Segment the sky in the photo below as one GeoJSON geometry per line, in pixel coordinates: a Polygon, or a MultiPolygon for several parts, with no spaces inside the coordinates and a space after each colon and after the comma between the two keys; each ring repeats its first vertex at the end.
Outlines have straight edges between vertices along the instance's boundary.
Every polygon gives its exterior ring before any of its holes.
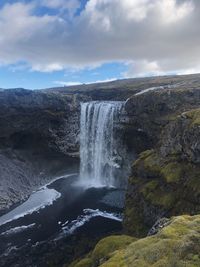
{"type": "Polygon", "coordinates": [[[20,87],[32,89],[36,89],[105,81],[127,78],[160,75],[200,73],[200,0],[194,0],[28,0],[0,0],[0,88],[13,88],[20,87]]]}

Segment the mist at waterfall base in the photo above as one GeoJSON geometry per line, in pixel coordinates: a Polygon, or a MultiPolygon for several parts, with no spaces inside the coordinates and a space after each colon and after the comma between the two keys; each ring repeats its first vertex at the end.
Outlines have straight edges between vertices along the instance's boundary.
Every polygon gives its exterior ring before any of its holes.
{"type": "Polygon", "coordinates": [[[77,174],[69,174],[53,179],[53,181],[32,194],[29,199],[22,203],[6,214],[0,217],[0,266],[10,267],[19,266],[34,266],[43,267],[52,265],[61,266],[89,252],[99,239],[110,234],[119,233],[122,227],[121,225],[125,191],[116,187],[115,178],[115,169],[118,168],[116,161],[115,143],[114,124],[117,114],[121,107],[121,102],[91,102],[82,104],[81,111],[81,159],[80,176],[77,174]]]}

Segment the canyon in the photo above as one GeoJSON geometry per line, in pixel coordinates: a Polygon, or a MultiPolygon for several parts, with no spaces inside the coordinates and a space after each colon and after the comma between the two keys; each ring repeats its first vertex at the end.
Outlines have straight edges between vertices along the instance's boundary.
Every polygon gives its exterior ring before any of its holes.
{"type": "MultiPolygon", "coordinates": [[[[119,140],[115,146],[117,167],[114,175],[120,188],[126,189],[126,194],[123,224],[123,231],[126,236],[115,250],[124,248],[130,251],[134,250],[136,239],[146,237],[153,225],[161,219],[184,214],[195,215],[199,213],[200,209],[199,165],[200,159],[200,113],[199,109],[200,97],[200,75],[172,76],[131,79],[99,84],[37,90],[16,89],[0,90],[0,101],[1,105],[0,114],[0,210],[2,215],[29,197],[32,192],[53,179],[68,172],[78,172],[80,163],[80,129],[81,103],[90,103],[94,101],[111,102],[119,101],[123,102],[123,107],[117,115],[117,119],[114,123],[115,134],[119,140]]],[[[106,254],[95,260],[87,256],[85,260],[86,265],[76,262],[71,266],[114,266],[116,260],[106,254]]],[[[194,219],[177,217],[177,221],[171,220],[166,227],[176,227],[177,222],[184,221],[187,229],[193,219],[196,225],[199,219],[195,216],[194,219]]],[[[116,257],[124,257],[122,250],[116,257]]],[[[157,232],[158,238],[162,237],[162,233],[157,232]]],[[[130,259],[132,266],[138,266],[133,264],[134,259],[130,259]]],[[[122,262],[122,266],[130,266],[122,262]]]]}

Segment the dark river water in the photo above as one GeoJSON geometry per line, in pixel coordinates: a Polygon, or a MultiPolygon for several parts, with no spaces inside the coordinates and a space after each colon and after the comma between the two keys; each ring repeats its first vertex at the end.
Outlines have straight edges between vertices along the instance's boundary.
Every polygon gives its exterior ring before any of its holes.
{"type": "Polygon", "coordinates": [[[85,189],[77,184],[78,176],[74,175],[67,175],[60,177],[32,194],[29,199],[17,207],[0,218],[0,267],[29,266],[41,267],[50,266],[62,266],[64,262],[67,264],[75,258],[87,253],[99,239],[109,234],[121,232],[122,213],[124,200],[124,191],[113,188],[91,188],[85,189]]]}

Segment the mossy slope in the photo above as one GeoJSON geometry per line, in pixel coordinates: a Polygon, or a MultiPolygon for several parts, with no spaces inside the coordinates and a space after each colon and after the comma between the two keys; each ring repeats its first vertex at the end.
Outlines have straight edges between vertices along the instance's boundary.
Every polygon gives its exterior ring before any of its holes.
{"type": "Polygon", "coordinates": [[[114,235],[105,238],[99,241],[92,252],[85,258],[79,261],[75,262],[70,265],[70,267],[89,267],[98,266],[102,263],[106,261],[110,258],[114,251],[119,250],[125,248],[130,244],[136,240],[136,238],[124,235],[114,235]]]}
{"type": "MultiPolygon", "coordinates": [[[[172,218],[170,224],[162,229],[161,231],[154,236],[150,236],[139,240],[134,240],[129,244],[130,238],[128,242],[123,243],[122,247],[116,247],[114,252],[111,252],[110,245],[112,245],[112,237],[109,237],[99,242],[95,248],[87,258],[77,263],[72,264],[73,267],[99,267],[97,266],[106,267],[151,267],[181,267],[185,266],[190,267],[196,267],[200,266],[200,215],[192,216],[188,216],[181,216],[172,218]],[[96,262],[94,255],[98,249],[103,250],[103,254],[97,254],[100,256],[96,262]],[[108,239],[109,246],[104,246],[108,239]]],[[[122,237],[127,241],[129,237],[122,237]]],[[[116,242],[116,237],[114,243],[116,242]]]]}

